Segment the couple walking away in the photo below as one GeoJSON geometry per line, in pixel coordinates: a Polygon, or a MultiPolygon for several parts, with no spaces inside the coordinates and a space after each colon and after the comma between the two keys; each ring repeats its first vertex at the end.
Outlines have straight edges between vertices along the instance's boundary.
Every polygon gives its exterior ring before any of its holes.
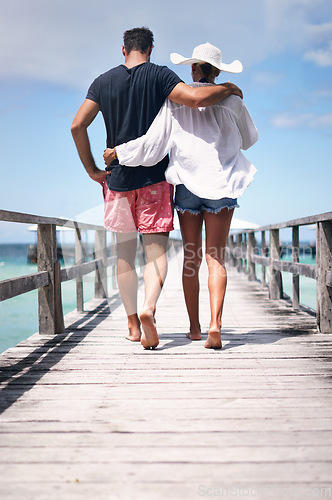
{"type": "Polygon", "coordinates": [[[193,340],[201,340],[201,329],[199,319],[199,269],[201,262],[202,232],[203,220],[205,225],[205,251],[209,274],[208,281],[211,315],[208,337],[205,343],[206,348],[221,348],[222,313],[227,281],[225,265],[225,248],[234,209],[238,207],[237,199],[251,182],[257,169],[241,154],[258,140],[257,130],[243,102],[241,89],[231,83],[215,84],[215,80],[221,71],[240,73],[243,65],[237,60],[229,64],[223,63],[220,50],[209,43],[196,46],[190,59],[173,52],[170,57],[173,63],[191,65],[193,83],[187,86],[170,68],[151,63],[150,58],[153,47],[153,34],[148,28],[135,28],[124,33],[122,51],[125,62],[96,78],[89,88],[86,98],[75,117],[72,126],[72,134],[81,160],[90,178],[102,185],[105,205],[105,227],[116,233],[118,285],[128,319],[128,340],[140,341],[145,349],[156,348],[159,343],[155,320],[156,306],[167,272],[167,248],[169,231],[173,230],[173,205],[178,212],[184,251],[182,282],[190,325],[187,337],[193,340]],[[98,169],[92,154],[87,130],[100,110],[103,116],[107,134],[107,148],[104,153],[106,170],[98,169]],[[144,274],[145,296],[143,307],[138,316],[137,309],[138,280],[135,266],[137,231],[142,234],[146,258],[144,274]],[[173,202],[173,186],[175,186],[175,197],[173,202]]]}

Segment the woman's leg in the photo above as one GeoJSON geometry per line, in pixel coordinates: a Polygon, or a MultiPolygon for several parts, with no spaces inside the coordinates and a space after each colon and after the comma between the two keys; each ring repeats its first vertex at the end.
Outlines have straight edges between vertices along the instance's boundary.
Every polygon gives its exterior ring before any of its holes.
{"type": "Polygon", "coordinates": [[[204,216],[206,236],[206,257],[209,273],[208,284],[210,299],[211,318],[208,337],[204,347],[208,348],[221,348],[221,322],[223,306],[227,282],[227,275],[225,265],[225,249],[226,245],[234,209],[230,210],[224,207],[218,214],[204,212],[204,216]]]}
{"type": "Polygon", "coordinates": [[[203,217],[202,213],[195,215],[188,212],[182,213],[178,212],[182,237],[183,241],[184,257],[182,277],[183,288],[186,306],[190,323],[190,330],[187,337],[193,340],[201,340],[201,330],[199,320],[199,270],[202,258],[202,229],[203,217]]]}

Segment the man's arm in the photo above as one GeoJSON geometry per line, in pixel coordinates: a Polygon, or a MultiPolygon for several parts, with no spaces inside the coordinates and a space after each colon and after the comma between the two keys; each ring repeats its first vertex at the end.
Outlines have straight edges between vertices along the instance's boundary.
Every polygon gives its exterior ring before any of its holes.
{"type": "Polygon", "coordinates": [[[108,172],[99,169],[96,164],[92,154],[87,129],[94,120],[100,109],[98,104],[93,101],[86,99],[75,116],[71,128],[71,132],[80,158],[90,178],[97,182],[102,184],[105,180],[108,172]]]}
{"type": "Polygon", "coordinates": [[[203,107],[215,104],[225,98],[232,94],[238,95],[239,97],[243,98],[242,91],[235,85],[229,82],[220,85],[192,87],[181,82],[174,87],[168,98],[172,101],[178,104],[183,104],[192,108],[203,107]]]}

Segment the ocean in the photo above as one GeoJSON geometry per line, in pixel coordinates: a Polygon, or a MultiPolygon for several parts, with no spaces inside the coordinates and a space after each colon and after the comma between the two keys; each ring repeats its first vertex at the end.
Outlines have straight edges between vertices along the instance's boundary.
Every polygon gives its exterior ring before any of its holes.
{"type": "MultiPolygon", "coordinates": [[[[32,335],[38,331],[38,291],[35,290],[8,300],[0,302],[0,353],[32,335]]],[[[27,262],[28,248],[29,244],[0,244],[0,281],[11,278],[31,274],[37,272],[37,264],[32,264],[27,262]]],[[[76,280],[73,280],[62,283],[62,297],[64,314],[67,314],[76,308],[76,280]]],[[[92,299],[94,295],[94,272],[89,275],[84,276],[84,302],[92,299]]],[[[65,265],[73,265],[66,262],[65,265]]]]}
{"type": "MultiPolygon", "coordinates": [[[[32,335],[38,331],[38,291],[33,291],[0,303],[0,353],[32,335]]],[[[37,266],[27,262],[28,244],[0,244],[0,281],[37,272],[37,266]]],[[[305,277],[300,277],[300,299],[301,303],[313,309],[316,309],[316,281],[305,277]]],[[[64,315],[76,308],[76,290],[75,279],[67,282],[62,283],[62,293],[63,307],[64,315]]],[[[84,277],[84,301],[90,300],[94,294],[94,273],[84,277]]],[[[288,273],[282,273],[284,290],[287,295],[292,296],[292,276],[288,273]]],[[[316,262],[314,257],[305,256],[299,261],[310,264],[315,264],[316,262]]],[[[259,266],[257,266],[257,277],[260,278],[260,273],[259,266]]],[[[70,265],[70,262],[66,262],[65,265],[70,265]]]]}

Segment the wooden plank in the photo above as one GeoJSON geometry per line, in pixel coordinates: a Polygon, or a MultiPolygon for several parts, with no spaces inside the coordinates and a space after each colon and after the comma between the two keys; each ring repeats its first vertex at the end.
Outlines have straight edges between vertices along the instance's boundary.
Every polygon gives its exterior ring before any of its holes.
{"type": "Polygon", "coordinates": [[[331,288],[332,286],[332,272],[331,270],[327,270],[325,274],[326,278],[325,277],[326,282],[326,286],[331,288]]]}
{"type": "Polygon", "coordinates": [[[270,231],[269,259],[269,295],[270,299],[274,300],[283,298],[283,294],[282,277],[280,270],[274,269],[274,262],[279,260],[280,255],[279,254],[280,243],[279,242],[279,229],[274,229],[270,231]]]}
{"type": "Polygon", "coordinates": [[[327,221],[317,223],[317,305],[317,321],[319,329],[322,333],[332,333],[332,290],[326,281],[326,278],[329,277],[332,267],[332,221],[327,221]]]}
{"type": "Polygon", "coordinates": [[[50,224],[62,227],[66,227],[74,229],[78,228],[82,230],[94,230],[107,231],[102,226],[94,225],[66,219],[49,217],[44,217],[42,216],[24,213],[8,211],[4,210],[0,210],[0,220],[2,221],[22,223],[35,224],[50,224]]]}
{"type": "Polygon", "coordinates": [[[111,255],[113,256],[109,256],[106,260],[106,265],[107,267],[114,266],[115,266],[117,261],[117,256],[115,255],[111,255]]]}
{"type": "Polygon", "coordinates": [[[0,282],[0,302],[11,298],[31,291],[47,285],[49,284],[49,275],[47,271],[35,273],[21,277],[4,280],[0,282]]]}
{"type": "Polygon", "coordinates": [[[313,265],[289,261],[273,260],[273,269],[280,271],[292,273],[296,275],[304,276],[313,279],[317,279],[317,274],[316,265],[313,265]]]}
{"type": "Polygon", "coordinates": [[[252,261],[257,264],[261,264],[263,266],[268,267],[269,265],[269,259],[270,258],[257,255],[253,255],[252,257],[252,261]]]}
{"type": "Polygon", "coordinates": [[[106,253],[107,246],[106,239],[106,235],[105,231],[95,231],[95,254],[98,265],[97,265],[95,277],[95,298],[107,298],[107,275],[106,271],[107,265],[107,251],[106,253]]]}
{"type": "MultiPolygon", "coordinates": [[[[294,310],[297,311],[300,309],[300,288],[299,273],[293,274],[292,278],[293,292],[292,301],[294,310]]],[[[292,229],[292,262],[298,264],[299,262],[299,227],[295,225],[292,229]]]]}
{"type": "Polygon", "coordinates": [[[55,225],[38,225],[37,236],[37,256],[38,272],[47,271],[50,278],[48,285],[38,289],[38,300],[39,334],[49,334],[62,333],[64,330],[64,324],[62,306],[61,291],[60,265],[57,261],[57,253],[56,230],[55,225]]]}
{"type": "MultiPolygon", "coordinates": [[[[262,226],[255,228],[254,232],[259,231],[269,231],[275,229],[282,229],[291,227],[296,226],[313,225],[319,222],[330,221],[332,220],[332,212],[323,213],[306,217],[296,219],[278,223],[262,226]]],[[[245,229],[240,231],[242,233],[249,233],[254,231],[251,229],[245,229]]],[[[234,234],[239,234],[235,230],[234,234]]]]}
{"type": "MultiPolygon", "coordinates": [[[[168,462],[179,463],[188,461],[189,453],[191,463],[212,463],[216,464],[241,463],[249,450],[248,463],[271,462],[275,463],[283,462],[287,455],[290,462],[296,461],[309,462],[325,462],[330,460],[330,446],[310,446],[298,448],[285,445],[277,448],[273,446],[267,447],[252,446],[249,448],[239,443],[238,447],[224,446],[222,455],[218,446],[213,445],[199,446],[195,447],[186,445],[174,446],[168,451],[168,462]]],[[[143,454],[147,463],[163,462],[165,454],[165,447],[157,442],[153,447],[145,443],[138,447],[128,445],[119,449],[114,456],[106,447],[100,448],[99,446],[64,448],[62,459],[69,463],[89,464],[93,455],[97,463],[113,463],[116,467],[116,462],[124,462],[140,463],[143,454]]],[[[56,446],[44,448],[33,446],[29,449],[15,448],[6,448],[7,457],[0,455],[0,463],[20,464],[23,454],[25,461],[43,463],[51,462],[59,463],[61,458],[57,444],[56,446]]]]}
{"type": "Polygon", "coordinates": [[[74,265],[70,267],[64,268],[61,269],[61,282],[63,282],[81,277],[92,272],[96,270],[98,266],[100,261],[96,259],[82,264],[74,265]]]}
{"type": "Polygon", "coordinates": [[[270,266],[269,265],[269,259],[265,257],[266,248],[266,244],[265,231],[262,231],[261,234],[261,259],[267,259],[260,262],[260,263],[262,266],[262,285],[264,288],[267,284],[266,277],[266,267],[270,266]]]}
{"type": "Polygon", "coordinates": [[[257,482],[271,482],[275,484],[277,477],[280,482],[285,482],[289,484],[297,484],[314,482],[315,477],[317,482],[326,485],[331,484],[331,472],[329,463],[319,462],[294,462],[285,460],[281,463],[276,462],[270,463],[263,461],[255,463],[228,463],[213,467],[209,464],[190,462],[190,450],[187,455],[187,459],[184,463],[161,461],[149,464],[142,456],[140,463],[130,464],[130,461],[123,463],[106,462],[102,464],[94,460],[84,467],[79,463],[66,463],[66,468],[62,464],[51,462],[46,463],[14,464],[0,465],[0,473],[4,484],[11,482],[12,477],[20,478],[21,483],[34,483],[38,472],[41,485],[49,482],[64,483],[78,481],[93,483],[105,482],[109,484],[118,483],[125,483],[129,480],[128,469],[135,470],[131,493],[134,495],[136,482],[147,483],[170,482],[174,484],[188,482],[195,485],[196,489],[200,484],[207,485],[207,477],[210,484],[217,481],[221,487],[221,480],[238,484],[239,476],[242,483],[249,485],[257,482]]]}
{"type": "MultiPolygon", "coordinates": [[[[80,266],[83,262],[83,253],[82,235],[81,230],[77,228],[75,231],[75,264],[80,266]]],[[[76,304],[78,312],[83,312],[84,308],[84,300],[83,281],[82,276],[76,276],[76,304]]],[[[61,282],[63,277],[61,271],[61,282]]]]}
{"type": "Polygon", "coordinates": [[[248,236],[247,257],[247,268],[248,278],[251,282],[256,280],[256,270],[255,263],[253,258],[255,254],[255,250],[257,245],[254,233],[249,233],[248,236]]]}

